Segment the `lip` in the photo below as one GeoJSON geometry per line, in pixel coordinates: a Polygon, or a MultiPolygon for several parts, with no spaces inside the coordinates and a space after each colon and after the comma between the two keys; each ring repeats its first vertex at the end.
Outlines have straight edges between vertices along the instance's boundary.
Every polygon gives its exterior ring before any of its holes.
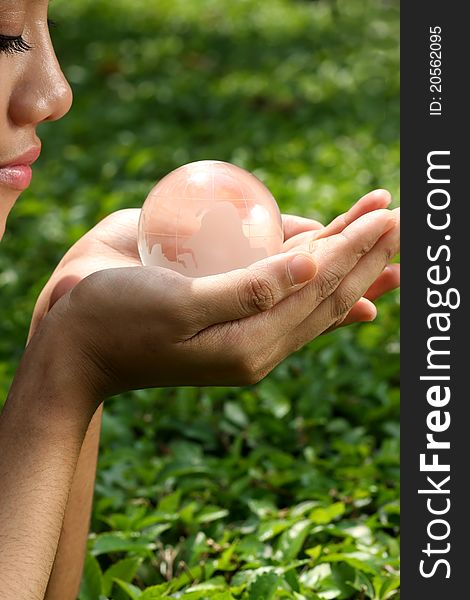
{"type": "Polygon", "coordinates": [[[32,171],[31,166],[39,157],[41,150],[41,146],[35,146],[23,154],[15,158],[7,164],[0,166],[0,184],[4,184],[17,190],[22,191],[28,188],[32,179],[32,171]]]}

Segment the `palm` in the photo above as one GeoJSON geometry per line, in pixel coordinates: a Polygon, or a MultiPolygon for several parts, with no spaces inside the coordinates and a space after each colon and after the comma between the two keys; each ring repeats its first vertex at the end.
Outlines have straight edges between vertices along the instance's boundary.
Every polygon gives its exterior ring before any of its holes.
{"type": "Polygon", "coordinates": [[[34,332],[40,321],[59,298],[70,290],[83,279],[92,273],[106,269],[137,266],[141,265],[137,247],[137,228],[140,209],[128,209],[113,213],[102,221],[76,242],[59,263],[38,299],[33,316],[30,332],[30,337],[34,332]]]}
{"type": "Polygon", "coordinates": [[[137,247],[137,231],[140,209],[127,209],[111,214],[92,229],[71,248],[59,265],[61,269],[72,263],[76,267],[80,266],[81,273],[88,271],[87,275],[94,271],[108,268],[136,266],[141,264],[137,247]]]}

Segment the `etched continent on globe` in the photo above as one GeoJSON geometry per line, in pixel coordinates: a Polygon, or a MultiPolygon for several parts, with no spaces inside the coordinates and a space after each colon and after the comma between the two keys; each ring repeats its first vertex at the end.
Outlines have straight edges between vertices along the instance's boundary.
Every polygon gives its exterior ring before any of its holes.
{"type": "Polygon", "coordinates": [[[282,220],[277,204],[269,190],[252,174],[237,166],[221,161],[206,160],[187,164],[171,172],[154,187],[145,202],[140,216],[138,242],[140,255],[144,265],[166,267],[192,277],[206,276],[244,267],[281,251],[283,242],[282,220]]]}

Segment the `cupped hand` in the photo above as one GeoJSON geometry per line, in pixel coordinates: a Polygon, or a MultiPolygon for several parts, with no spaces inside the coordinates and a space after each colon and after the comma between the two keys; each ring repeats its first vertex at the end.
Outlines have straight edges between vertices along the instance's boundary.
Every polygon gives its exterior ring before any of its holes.
{"type": "MultiPolygon", "coordinates": [[[[124,209],[111,214],[105,218],[75,243],[60,262],[38,298],[32,318],[29,337],[33,335],[40,322],[60,297],[69,291],[78,283],[92,273],[111,268],[141,266],[136,240],[140,209],[124,209]]],[[[325,236],[336,233],[362,215],[377,209],[386,208],[390,202],[390,194],[384,190],[376,190],[367,194],[354,204],[348,212],[338,217],[326,228],[318,221],[294,215],[282,215],[285,240],[283,251],[293,251],[297,247],[303,247],[316,237],[325,236]]],[[[366,293],[366,298],[373,300],[399,285],[399,265],[389,265],[366,293]]],[[[370,320],[375,313],[372,306],[362,298],[353,307],[343,324],[370,320]]]]}
{"type": "Polygon", "coordinates": [[[155,267],[137,268],[139,261],[135,248],[135,237],[120,223],[113,221],[113,237],[87,235],[65,257],[38,303],[38,317],[72,284],[86,275],[89,269],[97,271],[67,293],[54,307],[49,318],[60,322],[63,335],[69,337],[71,349],[80,352],[77,365],[83,363],[88,379],[92,379],[97,396],[103,397],[126,389],[167,385],[237,385],[257,381],[292,351],[343,320],[351,308],[378,279],[389,260],[397,252],[398,228],[395,214],[387,210],[364,211],[364,201],[351,223],[349,214],[331,235],[313,226],[308,233],[287,233],[286,252],[255,264],[248,268],[210,277],[191,279],[168,270],[155,267]],[[292,245],[296,235],[299,243],[292,245]]]}

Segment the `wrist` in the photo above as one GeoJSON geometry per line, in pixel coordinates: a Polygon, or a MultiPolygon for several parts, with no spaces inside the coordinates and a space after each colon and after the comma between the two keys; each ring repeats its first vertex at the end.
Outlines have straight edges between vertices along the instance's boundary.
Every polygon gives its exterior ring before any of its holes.
{"type": "Polygon", "coordinates": [[[42,429],[49,434],[54,433],[59,436],[71,436],[80,440],[85,434],[90,421],[101,401],[93,385],[87,362],[73,342],[66,329],[59,319],[51,314],[44,318],[26,349],[14,379],[5,407],[5,414],[19,422],[30,421],[38,432],[42,429]]]}

